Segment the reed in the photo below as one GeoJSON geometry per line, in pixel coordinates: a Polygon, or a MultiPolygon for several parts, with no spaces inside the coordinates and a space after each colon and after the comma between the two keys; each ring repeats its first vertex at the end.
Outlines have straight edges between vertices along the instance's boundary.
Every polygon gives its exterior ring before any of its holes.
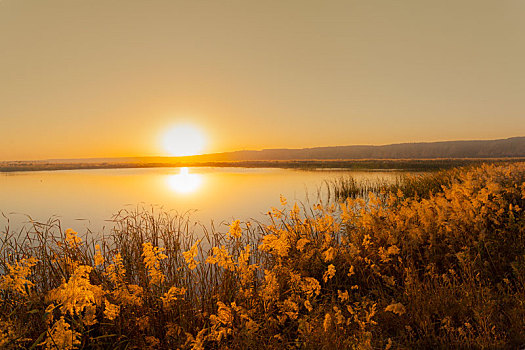
{"type": "Polygon", "coordinates": [[[192,221],[190,215],[143,207],[116,213],[112,230],[104,235],[88,232],[82,236],[70,229],[64,230],[56,218],[44,223],[35,222],[16,233],[10,229],[8,219],[0,243],[0,348],[93,349],[110,348],[189,349],[302,348],[306,349],[361,348],[519,348],[525,344],[525,216],[525,163],[506,165],[487,165],[404,179],[395,184],[365,185],[345,181],[345,192],[337,193],[340,201],[301,207],[281,197],[281,204],[269,211],[267,223],[239,222],[206,226],[192,221]]]}
{"type": "Polygon", "coordinates": [[[348,197],[352,198],[367,197],[369,193],[373,193],[377,195],[386,195],[400,191],[407,197],[429,198],[430,196],[439,192],[453,183],[458,181],[461,174],[471,168],[471,167],[456,168],[422,173],[410,173],[398,175],[393,181],[385,179],[369,180],[358,180],[350,175],[324,182],[328,189],[328,199],[343,200],[348,197]]]}

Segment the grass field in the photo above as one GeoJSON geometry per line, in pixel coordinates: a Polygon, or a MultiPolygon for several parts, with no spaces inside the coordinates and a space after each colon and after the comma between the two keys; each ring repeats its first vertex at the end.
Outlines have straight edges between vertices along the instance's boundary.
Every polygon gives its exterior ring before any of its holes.
{"type": "Polygon", "coordinates": [[[281,203],[270,210],[267,224],[233,221],[229,227],[206,227],[192,225],[188,218],[164,212],[147,211],[121,212],[115,218],[116,225],[109,236],[95,240],[92,234],[80,235],[70,229],[64,231],[56,220],[17,232],[4,229],[0,249],[0,348],[93,349],[119,348],[180,349],[211,349],[288,348],[313,349],[517,348],[525,344],[525,162],[454,169],[403,180],[394,185],[376,187],[364,197],[353,193],[351,188],[363,188],[364,184],[333,184],[332,189],[340,202],[300,207],[281,198],[281,203]]]}

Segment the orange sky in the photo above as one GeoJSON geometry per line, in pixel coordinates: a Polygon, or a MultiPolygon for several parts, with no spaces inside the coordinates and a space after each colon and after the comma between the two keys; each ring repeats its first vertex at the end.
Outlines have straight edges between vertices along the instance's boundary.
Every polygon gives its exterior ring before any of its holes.
{"type": "Polygon", "coordinates": [[[444,0],[281,1],[67,0],[0,0],[0,160],[147,155],[166,155],[161,143],[163,129],[180,122],[195,124],[209,136],[206,152],[285,147],[295,148],[330,145],[373,144],[420,141],[501,138],[525,135],[525,1],[444,0]]]}

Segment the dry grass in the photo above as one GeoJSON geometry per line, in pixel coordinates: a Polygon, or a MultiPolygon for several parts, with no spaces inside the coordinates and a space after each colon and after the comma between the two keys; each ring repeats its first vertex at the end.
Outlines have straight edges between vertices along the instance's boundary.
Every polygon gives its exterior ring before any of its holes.
{"type": "Polygon", "coordinates": [[[411,188],[400,186],[370,194],[368,198],[349,198],[337,204],[302,209],[284,200],[269,213],[269,225],[234,222],[228,227],[210,228],[192,224],[186,216],[150,210],[123,211],[115,217],[115,228],[106,238],[89,234],[81,239],[73,230],[62,230],[58,221],[32,225],[30,229],[15,233],[6,228],[0,243],[0,348],[174,348],[191,349],[302,348],[306,349],[363,348],[518,348],[525,344],[525,179],[525,163],[510,165],[454,170],[415,181],[411,188]]]}

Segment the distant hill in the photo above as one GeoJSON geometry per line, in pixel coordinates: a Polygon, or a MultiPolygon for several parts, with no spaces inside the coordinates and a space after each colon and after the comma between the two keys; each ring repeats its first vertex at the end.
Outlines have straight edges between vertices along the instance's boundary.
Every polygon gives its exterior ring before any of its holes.
{"type": "Polygon", "coordinates": [[[42,160],[38,161],[4,162],[0,163],[13,165],[20,164],[96,164],[100,165],[109,164],[170,164],[212,162],[271,161],[340,160],[382,160],[386,159],[395,160],[402,159],[406,160],[417,159],[458,159],[491,158],[525,158],[525,137],[514,137],[505,139],[491,140],[457,141],[405,143],[376,146],[362,145],[307,148],[299,149],[278,149],[248,150],[180,157],[132,157],[110,158],[57,159],[42,160]]]}
{"type": "Polygon", "coordinates": [[[298,149],[268,149],[257,151],[240,151],[210,154],[180,158],[190,161],[239,161],[262,160],[314,160],[383,159],[428,159],[445,158],[449,159],[462,158],[496,158],[525,157],[525,137],[513,137],[513,138],[493,140],[457,141],[414,143],[406,143],[376,146],[345,146],[321,147],[298,149]]]}
{"type": "Polygon", "coordinates": [[[268,149],[257,151],[239,151],[183,157],[143,157],[64,159],[54,159],[35,161],[8,161],[0,162],[0,172],[54,170],[91,169],[126,168],[200,166],[223,167],[268,167],[291,168],[337,168],[360,169],[441,169],[483,162],[492,162],[523,161],[525,157],[525,137],[514,137],[506,139],[482,141],[459,141],[395,144],[379,146],[343,146],[296,149],[268,149]]]}

